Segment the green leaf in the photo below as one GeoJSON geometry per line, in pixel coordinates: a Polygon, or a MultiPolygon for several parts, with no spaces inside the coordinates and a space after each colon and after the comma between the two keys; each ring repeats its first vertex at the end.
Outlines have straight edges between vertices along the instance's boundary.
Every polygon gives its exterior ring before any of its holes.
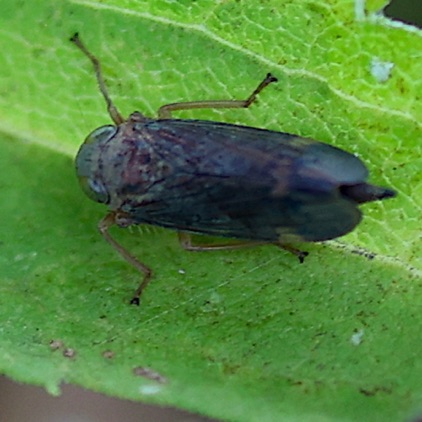
{"type": "Polygon", "coordinates": [[[115,396],[179,407],[226,420],[259,421],[321,421],[402,420],[419,412],[422,393],[421,332],[421,217],[422,213],[420,65],[421,33],[406,27],[392,27],[387,20],[368,16],[357,21],[352,1],[168,1],[70,1],[2,2],[0,74],[1,186],[0,370],[13,379],[44,386],[55,395],[64,381],[115,396]],[[397,189],[397,199],[363,206],[365,219],[354,232],[338,241],[301,246],[312,253],[302,266],[293,256],[271,247],[208,253],[188,253],[179,248],[174,233],[156,228],[113,230],[113,235],[156,272],[139,308],[127,305],[140,276],[114,253],[95,230],[106,210],[85,198],[78,185],[71,160],[85,136],[97,126],[110,123],[89,62],[67,39],[77,31],[102,64],[111,95],[124,116],[136,109],[153,116],[160,105],[179,101],[245,98],[269,70],[279,78],[279,83],[270,86],[249,110],[203,110],[177,115],[232,122],[290,132],[328,142],[360,155],[371,171],[371,181],[397,189]],[[383,81],[372,71],[374,63],[393,68],[383,81]]]}

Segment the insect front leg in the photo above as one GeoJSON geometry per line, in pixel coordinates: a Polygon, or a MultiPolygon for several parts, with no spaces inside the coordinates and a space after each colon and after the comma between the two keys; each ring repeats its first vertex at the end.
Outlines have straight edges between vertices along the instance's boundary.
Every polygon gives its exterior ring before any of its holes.
{"type": "Polygon", "coordinates": [[[119,112],[110,97],[103,77],[101,65],[99,61],[86,47],[79,38],[79,34],[75,33],[70,39],[88,58],[91,62],[94,68],[95,73],[98,85],[107,105],[107,109],[110,116],[116,125],[119,125],[125,122],[125,120],[119,112]]]}
{"type": "Polygon", "coordinates": [[[101,234],[110,245],[130,264],[143,274],[143,279],[142,281],[136,290],[133,297],[130,302],[132,304],[139,305],[142,292],[152,279],[152,270],[147,266],[141,262],[131,254],[110,235],[109,228],[114,225],[118,225],[121,227],[126,227],[130,224],[124,224],[124,219],[118,212],[111,212],[104,217],[98,224],[98,228],[101,234]]]}
{"type": "Polygon", "coordinates": [[[158,115],[159,119],[168,119],[172,118],[172,112],[178,110],[184,110],[208,108],[247,108],[256,100],[257,96],[265,87],[274,82],[279,81],[269,72],[264,79],[246,100],[219,100],[203,101],[183,102],[168,104],[161,107],[158,111],[158,115]]]}

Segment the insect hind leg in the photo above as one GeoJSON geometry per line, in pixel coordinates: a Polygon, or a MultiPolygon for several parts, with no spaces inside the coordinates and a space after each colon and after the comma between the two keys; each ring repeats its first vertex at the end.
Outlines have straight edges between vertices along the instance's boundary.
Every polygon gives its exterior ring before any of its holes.
{"type": "Polygon", "coordinates": [[[300,264],[304,262],[305,257],[309,255],[309,253],[305,251],[300,250],[290,245],[278,242],[266,241],[246,241],[238,243],[196,244],[192,239],[191,235],[187,233],[183,232],[178,232],[178,236],[179,242],[182,248],[189,251],[203,251],[220,250],[239,249],[249,247],[259,246],[264,245],[274,245],[291,253],[298,257],[300,264]]]}
{"type": "Polygon", "coordinates": [[[223,243],[210,243],[198,244],[193,241],[191,235],[187,233],[183,232],[178,232],[178,236],[179,242],[182,248],[189,251],[194,251],[196,252],[205,251],[226,250],[239,249],[256,246],[272,244],[272,242],[264,241],[244,241],[236,243],[225,242],[223,243]]]}
{"type": "Polygon", "coordinates": [[[274,245],[289,252],[293,254],[298,258],[300,263],[303,263],[305,258],[309,255],[309,252],[305,251],[303,251],[292,246],[287,244],[283,244],[278,242],[275,242],[274,245]]]}
{"type": "Polygon", "coordinates": [[[212,109],[221,108],[247,108],[254,102],[261,91],[270,84],[279,80],[270,73],[268,73],[264,79],[246,100],[221,100],[199,101],[185,102],[173,103],[162,106],[158,111],[158,119],[168,119],[172,118],[172,112],[178,110],[203,109],[208,108],[212,109]]]}

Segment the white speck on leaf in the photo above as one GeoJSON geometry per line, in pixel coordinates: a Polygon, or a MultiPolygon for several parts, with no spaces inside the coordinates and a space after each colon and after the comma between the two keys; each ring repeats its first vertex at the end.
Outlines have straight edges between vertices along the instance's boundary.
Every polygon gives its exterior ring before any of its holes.
{"type": "Polygon", "coordinates": [[[381,61],[379,58],[375,57],[371,59],[370,68],[371,73],[379,83],[383,83],[385,82],[390,78],[391,72],[394,66],[394,63],[381,61]]]}
{"type": "Polygon", "coordinates": [[[154,395],[159,393],[162,389],[163,388],[159,385],[142,385],[141,387],[140,385],[139,392],[143,395],[154,395]]]}
{"type": "Polygon", "coordinates": [[[360,330],[359,330],[352,335],[350,340],[353,345],[355,346],[359,346],[362,342],[362,341],[364,334],[364,330],[362,329],[360,330]]]}

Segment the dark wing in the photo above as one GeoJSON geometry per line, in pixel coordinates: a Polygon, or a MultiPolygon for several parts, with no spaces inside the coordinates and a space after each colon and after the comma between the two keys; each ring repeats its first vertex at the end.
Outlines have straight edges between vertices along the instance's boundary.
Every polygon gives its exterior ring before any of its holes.
{"type": "Polygon", "coordinates": [[[228,237],[272,241],[289,239],[293,236],[308,241],[324,240],[340,236],[350,231],[360,220],[361,215],[354,201],[343,197],[338,188],[343,185],[351,185],[364,181],[368,173],[359,159],[346,152],[322,143],[288,134],[214,122],[181,120],[150,121],[142,129],[143,135],[153,140],[153,148],[157,160],[171,168],[170,176],[151,186],[148,192],[148,199],[140,203],[135,201],[126,208],[138,223],[143,222],[188,231],[228,237]]]}

